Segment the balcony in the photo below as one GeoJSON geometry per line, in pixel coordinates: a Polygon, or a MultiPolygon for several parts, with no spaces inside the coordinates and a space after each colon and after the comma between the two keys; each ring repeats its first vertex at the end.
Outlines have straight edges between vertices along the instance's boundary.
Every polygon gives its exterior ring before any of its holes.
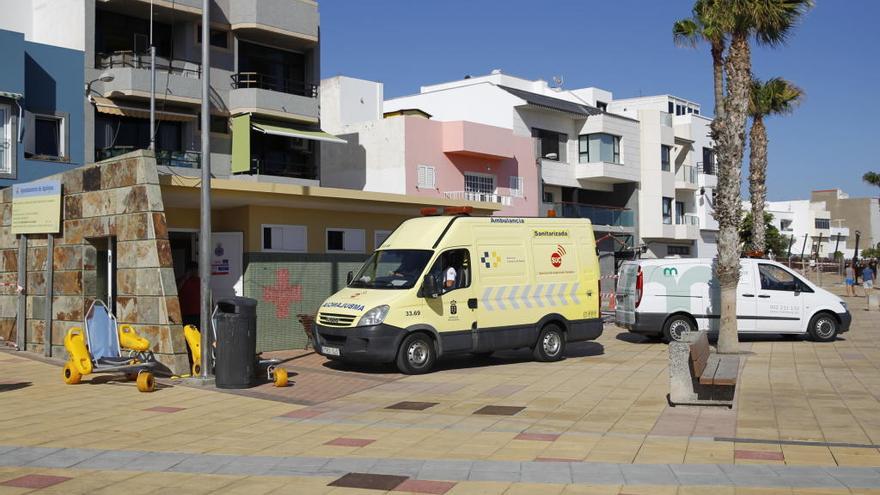
{"type": "Polygon", "coordinates": [[[510,130],[470,122],[457,121],[443,123],[443,153],[454,154],[498,161],[514,157],[515,139],[510,130]]]}
{"type": "MultiPolygon", "coordinates": [[[[157,165],[198,169],[200,168],[201,156],[200,152],[194,151],[183,151],[157,150],[155,153],[157,165]]],[[[132,146],[118,146],[114,147],[97,149],[95,155],[96,161],[101,161],[131,152],[136,148],[132,146]]]]}
{"type": "Polygon", "coordinates": [[[304,81],[285,80],[253,72],[242,72],[231,75],[233,89],[230,92],[230,112],[234,114],[243,113],[251,113],[265,115],[283,119],[289,119],[312,123],[318,123],[318,86],[304,81]]]}
{"type": "Polygon", "coordinates": [[[696,167],[686,165],[682,165],[676,170],[675,177],[675,189],[683,189],[696,190],[698,187],[698,176],[696,167]]]}
{"type": "Polygon", "coordinates": [[[307,42],[317,43],[318,39],[318,26],[319,20],[317,3],[300,0],[261,0],[259,1],[229,1],[228,20],[233,30],[245,34],[256,41],[264,41],[261,37],[270,38],[276,45],[280,40],[278,34],[307,42]]]}
{"type": "Polygon", "coordinates": [[[501,204],[503,206],[510,206],[512,203],[512,197],[508,196],[493,194],[468,191],[449,191],[444,193],[445,197],[449,199],[476,202],[484,202],[501,204]]]}
{"type": "Polygon", "coordinates": [[[698,214],[686,213],[683,215],[677,216],[675,220],[674,231],[674,239],[680,239],[695,240],[699,238],[700,234],[700,222],[698,214]]]}
{"type": "Polygon", "coordinates": [[[588,180],[596,182],[611,184],[633,182],[639,182],[638,171],[623,164],[608,162],[592,162],[588,163],[579,163],[574,166],[574,175],[577,180],[588,180]]]}
{"type": "Polygon", "coordinates": [[[555,203],[544,203],[543,205],[546,210],[554,210],[557,217],[570,218],[585,218],[590,219],[593,225],[624,227],[632,228],[634,225],[634,212],[625,208],[618,208],[567,202],[557,202],[555,203]]]}
{"type": "MultiPolygon", "coordinates": [[[[98,81],[92,84],[92,88],[105,97],[125,96],[143,98],[149,98],[151,81],[150,72],[150,56],[129,50],[96,54],[94,74],[87,74],[87,79],[95,79],[104,74],[112,75],[114,80],[107,82],[98,81]]],[[[156,93],[157,99],[181,104],[196,105],[201,102],[201,65],[195,62],[156,56],[157,82],[156,93]]]]}

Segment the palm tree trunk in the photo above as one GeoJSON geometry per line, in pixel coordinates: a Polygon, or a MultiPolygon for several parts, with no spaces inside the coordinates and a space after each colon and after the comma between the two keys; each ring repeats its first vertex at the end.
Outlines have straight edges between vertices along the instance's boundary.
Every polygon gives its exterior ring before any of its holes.
{"type": "Polygon", "coordinates": [[[724,40],[711,43],[711,52],[713,63],[714,99],[715,99],[714,112],[716,118],[724,118],[724,59],[723,54],[725,45],[724,40]]]}
{"type": "Polygon", "coordinates": [[[752,210],[752,248],[763,253],[766,249],[764,213],[766,194],[767,149],[768,143],[766,128],[763,121],[763,117],[759,116],[753,119],[749,137],[750,145],[750,164],[749,187],[752,210]]]}
{"type": "Polygon", "coordinates": [[[727,96],[724,100],[723,118],[713,120],[713,131],[717,131],[718,171],[718,183],[715,210],[715,216],[719,223],[718,258],[715,269],[721,292],[720,325],[718,344],[719,353],[739,353],[739,346],[737,330],[736,293],[740,270],[740,254],[739,229],[741,218],[741,199],[740,195],[741,171],[745,137],[745,128],[751,85],[749,41],[745,33],[735,33],[732,37],[726,64],[727,84],[727,96]]]}

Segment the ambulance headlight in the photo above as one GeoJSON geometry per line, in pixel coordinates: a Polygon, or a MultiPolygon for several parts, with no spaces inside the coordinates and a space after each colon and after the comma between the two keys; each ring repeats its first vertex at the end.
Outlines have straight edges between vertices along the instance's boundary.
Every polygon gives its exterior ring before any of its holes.
{"type": "Polygon", "coordinates": [[[390,308],[388,305],[382,305],[371,309],[364,314],[360,319],[357,326],[372,326],[382,324],[390,308]]]}
{"type": "Polygon", "coordinates": [[[848,310],[848,306],[847,303],[841,300],[840,303],[844,310],[848,310]]]}

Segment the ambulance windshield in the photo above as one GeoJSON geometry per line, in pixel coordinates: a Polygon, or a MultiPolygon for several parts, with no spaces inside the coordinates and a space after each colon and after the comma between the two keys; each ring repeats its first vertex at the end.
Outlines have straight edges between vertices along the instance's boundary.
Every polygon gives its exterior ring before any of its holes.
{"type": "Polygon", "coordinates": [[[348,286],[354,288],[391,289],[408,289],[413,287],[417,282],[432,254],[430,250],[383,250],[374,252],[372,256],[367,260],[348,286]]]}

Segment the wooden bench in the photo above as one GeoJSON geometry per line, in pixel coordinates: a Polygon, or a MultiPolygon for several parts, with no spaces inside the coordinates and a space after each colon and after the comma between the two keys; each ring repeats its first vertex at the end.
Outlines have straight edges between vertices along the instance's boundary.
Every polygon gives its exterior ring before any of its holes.
{"type": "Polygon", "coordinates": [[[720,355],[711,351],[706,332],[699,332],[688,342],[674,342],[670,344],[670,404],[725,405],[732,406],[739,372],[740,355],[720,355]]]}

